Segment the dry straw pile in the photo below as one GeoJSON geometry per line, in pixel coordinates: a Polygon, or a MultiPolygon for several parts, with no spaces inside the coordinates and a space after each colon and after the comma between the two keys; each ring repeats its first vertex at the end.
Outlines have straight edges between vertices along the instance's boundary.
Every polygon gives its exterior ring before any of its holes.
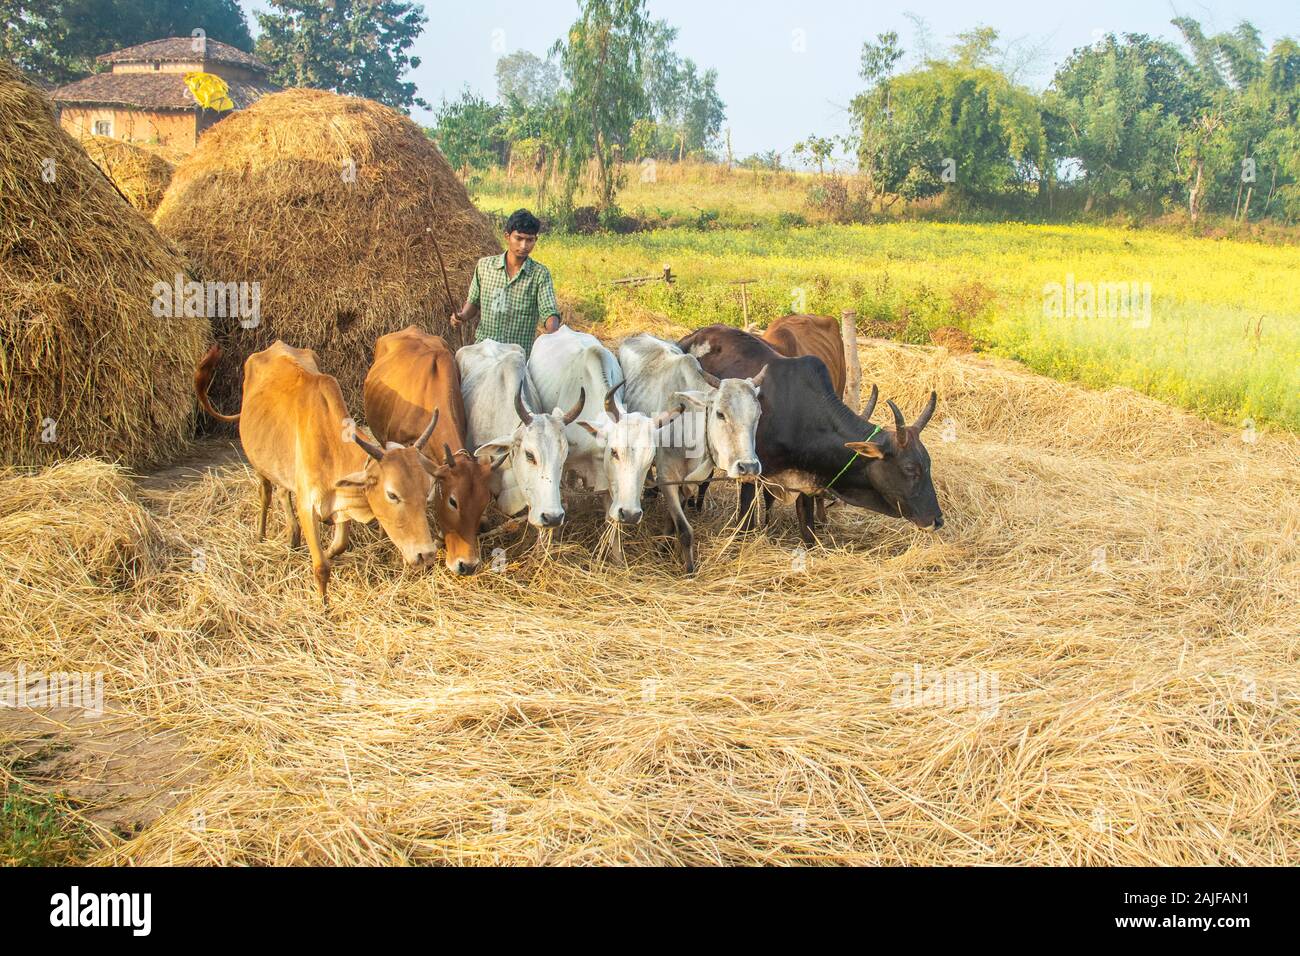
{"type": "MultiPolygon", "coordinates": [[[[948,522],[938,535],[846,507],[832,507],[829,533],[801,560],[790,513],[782,510],[769,533],[744,542],[726,530],[734,494],[716,493],[698,524],[703,571],[686,581],[660,551],[661,507],[651,503],[647,528],[625,541],[628,567],[597,562],[598,510],[583,505],[548,559],[533,554],[530,537],[506,539],[507,567],[468,578],[403,572],[390,546],[371,531],[335,566],[333,618],[320,613],[304,553],[290,554],[282,538],[255,543],[256,482],[241,466],[144,497],[164,536],[159,566],[120,591],[100,591],[59,612],[57,642],[44,622],[13,616],[1,647],[31,668],[107,670],[111,698],[142,727],[183,737],[186,760],[206,762],[174,807],[129,843],[108,837],[103,863],[859,863],[1290,864],[1300,863],[1300,799],[1297,794],[1300,549],[1300,441],[1289,435],[1240,436],[1124,391],[1094,393],[944,350],[883,344],[862,349],[864,376],[913,415],[932,386],[943,398],[926,436],[948,522]],[[994,695],[906,701],[898,691],[917,676],[994,695]]],[[[111,483],[84,506],[129,526],[139,514],[111,483]]],[[[4,532],[0,553],[19,544],[4,532]]]]}
{"type": "Polygon", "coordinates": [[[134,207],[146,216],[151,216],[159,204],[172,177],[173,165],[153,151],[112,137],[91,135],[81,138],[81,144],[87,154],[134,207]]]}
{"type": "Polygon", "coordinates": [[[172,281],[184,265],[144,218],[133,211],[72,138],[57,126],[49,101],[12,66],[0,62],[0,345],[0,464],[36,464],[82,454],[119,458],[135,466],[163,459],[183,445],[189,433],[193,369],[209,337],[206,320],[153,318],[153,284],[172,281]]]}
{"type": "Polygon", "coordinates": [[[196,150],[180,164],[154,222],[186,253],[204,278],[221,282],[261,282],[261,323],[250,331],[233,319],[212,319],[225,353],[212,390],[219,407],[233,408],[238,402],[243,358],[278,339],[315,350],[323,367],[338,378],[349,404],[359,408],[360,390],[376,338],[414,323],[446,336],[448,303],[437,253],[443,257],[456,307],[462,303],[476,259],[500,250],[496,236],[436,147],[411,120],[373,101],[302,89],[267,96],[204,133],[196,150]]]}

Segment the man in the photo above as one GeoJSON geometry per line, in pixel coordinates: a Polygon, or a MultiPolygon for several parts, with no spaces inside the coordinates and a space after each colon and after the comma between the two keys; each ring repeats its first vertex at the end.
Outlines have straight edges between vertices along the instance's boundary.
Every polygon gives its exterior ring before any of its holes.
{"type": "Polygon", "coordinates": [[[501,342],[520,344],[527,355],[531,350],[539,320],[545,318],[545,332],[555,332],[560,326],[559,310],[549,269],[530,258],[540,230],[540,221],[527,209],[519,209],[510,216],[505,227],[505,239],[507,250],[504,254],[485,257],[477,262],[465,305],[450,317],[452,327],[457,328],[483,314],[476,327],[475,342],[491,339],[501,342]]]}

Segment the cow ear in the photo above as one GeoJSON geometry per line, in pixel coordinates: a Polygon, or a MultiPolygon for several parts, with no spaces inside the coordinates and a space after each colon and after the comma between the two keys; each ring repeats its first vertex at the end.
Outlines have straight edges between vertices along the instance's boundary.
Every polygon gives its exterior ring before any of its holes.
{"type": "Polygon", "coordinates": [[[346,489],[350,488],[359,489],[363,489],[368,487],[377,481],[377,477],[368,474],[367,470],[363,469],[338,479],[335,483],[335,489],[346,489]]]}
{"type": "Polygon", "coordinates": [[[450,473],[450,469],[443,465],[438,464],[426,457],[423,453],[419,453],[418,458],[421,465],[428,474],[436,480],[442,480],[450,473]]]}
{"type": "Polygon", "coordinates": [[[402,450],[404,446],[400,443],[391,441],[385,443],[384,447],[385,451],[402,450]]]}
{"type": "Polygon", "coordinates": [[[881,446],[871,442],[850,442],[845,445],[859,455],[867,458],[876,459],[880,459],[885,457],[884,449],[881,446]]]}
{"type": "Polygon", "coordinates": [[[716,390],[704,391],[706,390],[690,390],[675,392],[669,401],[676,403],[680,401],[684,401],[696,408],[703,409],[707,408],[710,401],[716,390]]]}
{"type": "Polygon", "coordinates": [[[505,461],[513,444],[513,437],[504,437],[482,444],[475,452],[475,458],[488,461],[493,469],[499,468],[505,461]]]}
{"type": "Polygon", "coordinates": [[[588,421],[577,421],[575,423],[591,434],[593,437],[600,438],[600,430],[596,425],[588,421]]]}

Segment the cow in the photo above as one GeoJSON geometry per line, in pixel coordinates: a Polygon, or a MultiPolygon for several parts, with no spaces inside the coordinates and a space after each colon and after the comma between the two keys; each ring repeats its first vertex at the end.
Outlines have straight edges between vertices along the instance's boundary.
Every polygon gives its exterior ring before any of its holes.
{"type": "Polygon", "coordinates": [[[433,492],[435,466],[422,452],[437,424],[436,410],[426,427],[409,445],[390,443],[386,448],[368,440],[353,424],[336,378],[320,372],[314,352],[295,348],[279,340],[245,360],[240,412],[224,415],[213,407],[207,394],[222,350],[215,344],[206,354],[195,372],[195,388],[200,408],[219,421],[237,422],[245,455],[261,482],[259,540],[265,535],[266,515],[274,486],[294,495],[297,522],[305,535],[321,600],[327,609],[331,561],[348,548],[350,521],[368,523],[376,518],[409,567],[425,567],[437,558],[428,520],[427,503],[433,492]],[[333,542],[323,552],[316,527],[317,518],[334,526],[333,542]]]}
{"type": "MultiPolygon", "coordinates": [[[[814,540],[813,496],[826,490],[846,503],[907,520],[928,531],[944,525],[931,476],[931,460],[919,436],[933,414],[938,397],[933,393],[917,420],[910,427],[892,400],[887,402],[894,416],[894,429],[872,426],[869,420],[879,394],[875,387],[861,417],[836,397],[825,363],[811,355],[784,358],[759,338],[730,326],[712,325],[686,336],[677,345],[698,359],[703,369],[717,376],[743,376],[768,366],[760,400],[762,411],[756,435],[757,452],[764,469],[764,505],[770,505],[774,496],[767,483],[777,486],[784,502],[795,501],[801,538],[810,545],[814,540]]],[[[741,485],[739,506],[743,530],[753,530],[756,522],[753,486],[741,485]]]]}
{"type": "Polygon", "coordinates": [[[685,483],[705,480],[719,468],[730,478],[753,479],[762,471],[755,447],[755,432],[760,414],[759,394],[765,371],[750,378],[719,379],[703,371],[698,361],[673,344],[646,333],[626,338],[619,347],[618,359],[628,379],[624,391],[628,407],[646,413],[675,406],[690,410],[675,431],[682,440],[659,441],[655,464],[656,481],[669,510],[669,533],[675,535],[677,554],[688,574],[695,572],[696,562],[693,530],[683,511],[681,501],[685,483]]]}
{"type": "Polygon", "coordinates": [[[435,410],[440,412],[430,445],[442,451],[442,459],[435,471],[434,512],[446,551],[445,566],[458,575],[473,574],[480,566],[479,523],[492,495],[489,485],[493,462],[476,458],[466,448],[466,415],[461,392],[460,377],[454,355],[443,339],[413,325],[377,339],[373,363],[364,382],[363,399],[367,424],[382,446],[389,442],[408,444],[416,440],[435,410]]]}
{"type": "Polygon", "coordinates": [[[585,404],[585,391],[566,414],[557,406],[551,414],[532,411],[540,405],[536,391],[529,377],[523,347],[488,339],[457,350],[456,357],[468,422],[467,447],[476,449],[475,456],[487,456],[494,468],[489,486],[501,510],[509,517],[527,511],[529,523],[537,529],[558,527],[566,517],[560,495],[561,477],[569,449],[565,428],[578,417],[585,404]]]}
{"type": "MultiPolygon", "coordinates": [[[[821,360],[827,367],[835,394],[843,398],[847,375],[843,340],[839,322],[830,317],[814,315],[790,314],[777,319],[770,323],[761,336],[774,350],[785,357],[814,356],[821,360]]],[[[848,400],[856,404],[857,396],[850,396],[848,400]]]]}
{"type": "Polygon", "coordinates": [[[595,336],[565,327],[537,338],[528,361],[529,374],[544,406],[561,406],[572,402],[576,394],[585,394],[586,402],[578,418],[568,429],[569,452],[565,471],[581,479],[586,488],[602,493],[606,500],[606,521],[626,526],[639,524],[643,516],[642,497],[649,469],[654,460],[659,430],[680,412],[681,408],[657,409],[647,414],[621,406],[616,395],[624,383],[618,360],[595,336]]]}

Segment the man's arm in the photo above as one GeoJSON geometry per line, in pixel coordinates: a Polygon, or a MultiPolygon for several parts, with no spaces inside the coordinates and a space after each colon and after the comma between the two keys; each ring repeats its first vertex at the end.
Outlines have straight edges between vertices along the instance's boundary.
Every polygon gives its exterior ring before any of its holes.
{"type": "Polygon", "coordinates": [[[477,265],[476,265],[466,300],[461,309],[450,316],[450,320],[453,328],[459,328],[462,322],[472,322],[480,313],[480,289],[477,265]]]}
{"type": "Polygon", "coordinates": [[[561,323],[558,304],[549,270],[542,273],[537,285],[538,314],[545,317],[544,328],[545,332],[550,333],[558,330],[561,323]]]}

